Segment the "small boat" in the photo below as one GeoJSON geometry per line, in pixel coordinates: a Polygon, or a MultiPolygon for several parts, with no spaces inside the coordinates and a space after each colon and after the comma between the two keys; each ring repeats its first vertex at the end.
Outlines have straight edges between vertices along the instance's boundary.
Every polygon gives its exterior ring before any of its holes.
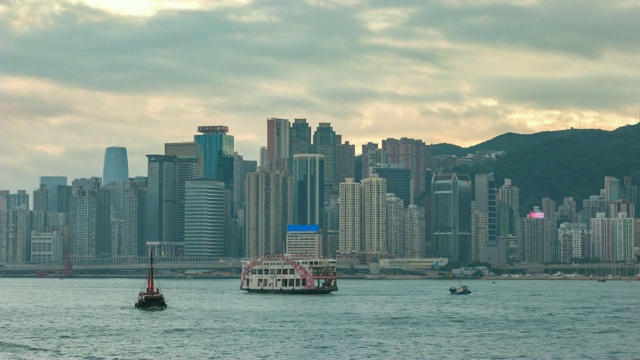
{"type": "Polygon", "coordinates": [[[138,300],[135,304],[135,308],[146,310],[163,310],[167,308],[163,294],[161,294],[159,289],[155,288],[154,281],[153,253],[150,253],[150,268],[149,273],[147,277],[147,284],[146,289],[140,291],[138,296],[138,300]]]}
{"type": "Polygon", "coordinates": [[[605,282],[608,280],[606,279],[597,279],[597,282],[605,282]]]}
{"type": "Polygon", "coordinates": [[[456,287],[454,286],[449,288],[450,294],[460,295],[469,294],[471,293],[471,292],[466,285],[460,285],[456,287]]]}

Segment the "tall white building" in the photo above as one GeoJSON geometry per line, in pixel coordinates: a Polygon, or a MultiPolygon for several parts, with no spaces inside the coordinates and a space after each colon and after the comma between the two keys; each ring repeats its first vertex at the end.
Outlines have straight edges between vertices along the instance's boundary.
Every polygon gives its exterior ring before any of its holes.
{"type": "Polygon", "coordinates": [[[226,199],[224,183],[210,180],[194,180],[185,182],[185,257],[225,257],[226,236],[226,199]]]}
{"type": "Polygon", "coordinates": [[[570,262],[574,259],[579,259],[592,258],[590,232],[587,228],[587,225],[582,223],[574,223],[564,222],[559,227],[557,236],[558,242],[558,248],[557,261],[566,263],[570,262]]]}
{"type": "Polygon", "coordinates": [[[360,183],[356,183],[351,177],[344,180],[346,181],[339,184],[339,251],[343,254],[348,254],[353,251],[361,251],[361,241],[362,237],[361,232],[361,212],[362,200],[361,193],[362,191],[360,183]]]}
{"type": "Polygon", "coordinates": [[[471,243],[471,257],[473,261],[483,261],[484,257],[483,250],[488,241],[489,233],[489,214],[473,208],[472,212],[471,243]]]}
{"type": "Polygon", "coordinates": [[[302,254],[316,257],[324,255],[322,253],[323,244],[322,241],[322,235],[319,231],[319,227],[316,225],[289,225],[287,229],[286,242],[286,254],[298,255],[302,254]]]}
{"type": "Polygon", "coordinates": [[[502,206],[506,206],[511,209],[519,213],[519,189],[511,184],[511,179],[508,178],[504,180],[504,184],[499,190],[499,201],[502,206]]]}
{"type": "Polygon", "coordinates": [[[591,240],[594,250],[593,257],[598,258],[605,262],[634,261],[633,246],[635,232],[634,223],[634,219],[626,217],[622,212],[615,218],[606,218],[604,213],[598,213],[595,218],[591,219],[591,240]]]}
{"type": "Polygon", "coordinates": [[[382,253],[387,251],[387,223],[386,184],[386,180],[377,176],[377,174],[372,174],[371,177],[362,180],[362,233],[363,245],[362,250],[369,253],[382,253]]]}

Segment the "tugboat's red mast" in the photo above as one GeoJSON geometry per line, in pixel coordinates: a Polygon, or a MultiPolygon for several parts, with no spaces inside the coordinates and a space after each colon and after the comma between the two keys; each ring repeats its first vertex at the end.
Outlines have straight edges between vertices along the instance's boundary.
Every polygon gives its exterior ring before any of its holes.
{"type": "Polygon", "coordinates": [[[151,251],[151,262],[150,271],[148,276],[147,289],[147,293],[153,293],[155,289],[154,285],[153,268],[153,254],[151,251]]]}

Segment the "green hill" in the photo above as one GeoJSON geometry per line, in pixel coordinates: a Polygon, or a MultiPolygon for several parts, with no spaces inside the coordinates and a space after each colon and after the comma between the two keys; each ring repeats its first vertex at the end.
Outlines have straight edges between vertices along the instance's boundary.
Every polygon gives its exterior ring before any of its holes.
{"type": "MultiPolygon", "coordinates": [[[[580,208],[582,199],[599,193],[604,186],[604,176],[613,176],[621,179],[629,175],[638,182],[640,176],[640,125],[629,125],[610,131],[590,129],[573,129],[561,131],[544,132],[527,135],[508,133],[474,146],[464,149],[463,154],[472,153],[478,150],[503,150],[507,152],[506,156],[491,165],[496,177],[496,185],[500,188],[505,178],[512,178],[512,184],[520,188],[520,201],[522,210],[527,211],[534,205],[540,205],[542,197],[550,197],[557,202],[561,202],[564,197],[574,197],[580,208]]],[[[467,172],[471,174],[492,170],[487,166],[477,166],[472,168],[460,168],[455,170],[467,172]]]]}

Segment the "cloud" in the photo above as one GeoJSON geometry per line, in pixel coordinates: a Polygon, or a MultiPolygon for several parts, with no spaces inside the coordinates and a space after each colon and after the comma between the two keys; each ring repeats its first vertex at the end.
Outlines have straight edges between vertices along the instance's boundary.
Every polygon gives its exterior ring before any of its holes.
{"type": "Polygon", "coordinates": [[[359,149],[362,143],[403,136],[420,138],[429,143],[449,142],[468,147],[508,131],[528,132],[584,126],[594,119],[597,127],[611,129],[632,121],[637,108],[640,46],[636,38],[640,7],[630,1],[480,1],[404,2],[232,1],[224,2],[120,1],[81,1],[7,2],[0,5],[0,147],[3,178],[0,188],[35,188],[40,175],[63,174],[72,177],[101,176],[104,148],[114,145],[127,146],[132,175],[146,175],[146,154],[161,153],[165,142],[191,141],[198,125],[228,125],[238,151],[248,159],[258,159],[258,148],[266,144],[266,117],[307,118],[314,130],[318,122],[331,122],[335,130],[359,149]]]}

